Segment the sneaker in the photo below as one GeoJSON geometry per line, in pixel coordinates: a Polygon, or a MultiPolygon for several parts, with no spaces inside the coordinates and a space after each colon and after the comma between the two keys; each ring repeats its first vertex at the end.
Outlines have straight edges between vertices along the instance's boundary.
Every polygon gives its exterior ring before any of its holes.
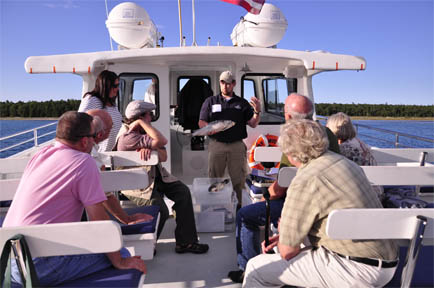
{"type": "Polygon", "coordinates": [[[228,274],[228,276],[233,282],[238,283],[242,283],[244,278],[244,271],[242,270],[239,270],[235,271],[230,271],[228,274]]]}
{"type": "Polygon", "coordinates": [[[175,250],[176,253],[188,253],[201,254],[205,253],[209,250],[209,246],[206,244],[201,244],[197,242],[194,243],[181,245],[176,245],[175,250]]]}

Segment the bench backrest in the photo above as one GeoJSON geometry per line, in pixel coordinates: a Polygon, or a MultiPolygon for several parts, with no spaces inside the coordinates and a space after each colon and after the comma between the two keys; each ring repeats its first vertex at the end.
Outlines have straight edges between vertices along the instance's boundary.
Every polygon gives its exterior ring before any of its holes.
{"type": "MultiPolygon", "coordinates": [[[[101,157],[100,157],[104,165],[108,167],[133,166],[152,165],[156,165],[158,162],[158,154],[156,151],[152,151],[150,158],[146,161],[140,160],[140,153],[133,151],[112,151],[110,152],[103,152],[99,153],[101,157]]],[[[25,156],[27,157],[11,158],[6,158],[0,159],[0,179],[7,179],[20,178],[27,164],[33,156],[25,156]]]]}
{"type": "Polygon", "coordinates": [[[29,156],[30,157],[10,158],[4,158],[0,159],[0,179],[17,178],[21,177],[21,176],[31,157],[29,156]]]}
{"type": "Polygon", "coordinates": [[[381,209],[354,209],[344,209],[332,211],[328,216],[326,231],[327,235],[333,239],[356,239],[360,240],[367,239],[404,239],[409,240],[413,238],[417,223],[417,216],[425,216],[427,220],[423,241],[423,245],[434,245],[434,208],[412,209],[393,208],[381,209]]]}
{"type": "MultiPolygon", "coordinates": [[[[434,184],[434,167],[430,166],[407,167],[403,166],[361,166],[372,185],[412,185],[429,186],[434,184]]],[[[288,187],[290,183],[295,175],[297,168],[293,167],[284,167],[279,170],[278,183],[281,187],[288,187]]]]}
{"type": "Polygon", "coordinates": [[[156,165],[158,162],[158,155],[157,151],[152,151],[149,159],[145,161],[140,159],[140,153],[133,151],[113,151],[109,152],[102,152],[98,153],[101,154],[103,159],[105,158],[107,162],[103,161],[105,165],[111,167],[133,166],[152,165],[156,165]]]}
{"type": "Polygon", "coordinates": [[[119,224],[113,221],[90,221],[88,222],[60,223],[56,224],[49,224],[0,228],[0,247],[3,247],[6,241],[13,236],[17,234],[23,234],[25,237],[33,257],[40,257],[64,255],[86,254],[93,253],[102,253],[119,251],[123,245],[123,241],[119,224]]]}
{"type": "Polygon", "coordinates": [[[405,162],[414,162],[419,163],[420,158],[422,152],[427,152],[425,160],[428,163],[434,163],[434,148],[401,148],[397,149],[389,148],[372,148],[372,153],[376,160],[379,165],[389,165],[394,163],[405,162]]]}
{"type": "MultiPolygon", "coordinates": [[[[105,171],[100,172],[101,182],[104,192],[124,190],[133,189],[138,189],[149,186],[147,172],[139,167],[134,169],[123,170],[105,171]]],[[[5,179],[0,181],[1,190],[0,193],[0,201],[12,200],[20,182],[20,179],[5,179]]]]}
{"type": "MultiPolygon", "coordinates": [[[[434,163],[434,148],[401,148],[397,149],[391,148],[372,148],[372,153],[379,165],[396,165],[396,163],[404,162],[408,162],[419,163],[421,152],[427,152],[425,160],[426,163],[434,163]]],[[[264,162],[279,162],[281,158],[282,153],[279,147],[256,147],[254,157],[255,161],[264,162]]]]}

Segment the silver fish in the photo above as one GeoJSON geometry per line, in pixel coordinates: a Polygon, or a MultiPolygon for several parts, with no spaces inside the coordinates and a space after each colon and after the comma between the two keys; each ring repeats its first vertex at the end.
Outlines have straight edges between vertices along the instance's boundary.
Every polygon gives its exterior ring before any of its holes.
{"type": "Polygon", "coordinates": [[[206,136],[213,132],[215,132],[213,134],[226,130],[234,126],[236,122],[229,120],[219,120],[208,123],[208,125],[200,129],[195,131],[192,135],[193,136],[206,136]]]}
{"type": "Polygon", "coordinates": [[[208,189],[209,192],[217,192],[223,189],[225,185],[229,183],[229,179],[224,179],[223,181],[214,183],[215,184],[211,184],[208,189]]]}

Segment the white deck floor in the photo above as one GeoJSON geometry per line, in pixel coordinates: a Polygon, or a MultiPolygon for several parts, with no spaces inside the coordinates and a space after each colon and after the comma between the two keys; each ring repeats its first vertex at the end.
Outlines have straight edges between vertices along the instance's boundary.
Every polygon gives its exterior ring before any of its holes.
{"type": "Polygon", "coordinates": [[[215,233],[199,233],[200,243],[206,243],[211,247],[207,253],[198,255],[189,253],[183,254],[179,254],[175,253],[175,240],[174,236],[175,220],[171,218],[167,220],[161,236],[157,243],[157,253],[153,260],[146,261],[148,270],[145,281],[144,287],[165,287],[163,288],[178,287],[241,287],[241,285],[233,282],[227,276],[229,271],[237,269],[235,238],[235,232],[215,233]]]}

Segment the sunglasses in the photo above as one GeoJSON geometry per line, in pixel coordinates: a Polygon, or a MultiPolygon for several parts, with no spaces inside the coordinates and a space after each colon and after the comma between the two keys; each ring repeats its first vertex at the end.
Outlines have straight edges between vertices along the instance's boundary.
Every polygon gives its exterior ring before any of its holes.
{"type": "Polygon", "coordinates": [[[148,112],[152,118],[156,116],[155,115],[153,111],[152,111],[147,112],[149,111],[145,112],[138,117],[145,117],[147,114],[148,112]]]}
{"type": "Polygon", "coordinates": [[[113,83],[112,88],[118,88],[119,87],[119,83],[118,84],[114,84],[113,83]]]}

